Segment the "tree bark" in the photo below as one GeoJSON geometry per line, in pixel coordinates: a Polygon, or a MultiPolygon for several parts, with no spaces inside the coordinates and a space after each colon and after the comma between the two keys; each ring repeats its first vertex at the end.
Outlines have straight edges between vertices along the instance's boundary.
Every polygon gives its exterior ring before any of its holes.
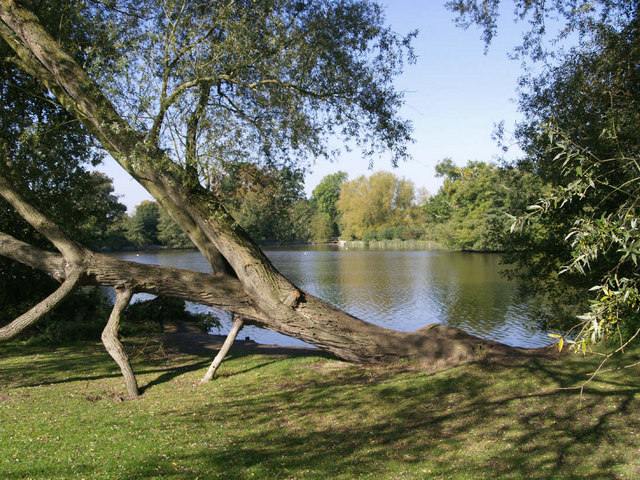
{"type": "Polygon", "coordinates": [[[116,288],[116,301],[114,307],[107,323],[102,333],[101,338],[106,349],[119,366],[123,375],[127,391],[130,396],[137,397],[139,393],[137,382],[132,368],[127,355],[118,337],[121,315],[129,304],[133,293],[130,288],[120,289],[116,288]]]}
{"type": "Polygon", "coordinates": [[[220,350],[213,361],[205,375],[200,382],[202,384],[211,381],[235,340],[244,323],[241,317],[234,316],[234,321],[231,329],[220,350]]]}
{"type": "MultiPolygon", "coordinates": [[[[360,320],[299,289],[280,274],[257,246],[226,211],[219,198],[196,183],[143,133],[137,131],[122,118],[97,85],[69,55],[65,53],[40,25],[35,16],[11,0],[1,0],[0,5],[0,34],[15,52],[24,69],[41,80],[57,98],[96,138],[118,163],[154,196],[192,240],[218,273],[225,272],[225,260],[232,270],[232,275],[223,276],[221,284],[209,279],[201,279],[203,290],[189,283],[193,276],[183,273],[183,282],[175,283],[169,280],[155,267],[147,266],[148,276],[131,280],[140,291],[171,291],[174,295],[207,304],[211,302],[227,303],[225,309],[243,316],[249,322],[310,343],[349,361],[371,363],[409,358],[440,366],[450,366],[485,358],[492,355],[512,355],[524,352],[496,342],[479,339],[454,328],[437,325],[430,325],[415,332],[392,331],[360,320]],[[229,301],[223,302],[218,294],[227,287],[232,290],[229,301]]],[[[93,254],[84,260],[94,281],[118,285],[123,269],[132,274],[134,268],[93,254]]]]}
{"type": "MultiPolygon", "coordinates": [[[[239,281],[232,278],[156,265],[150,265],[120,260],[106,255],[87,251],[81,263],[83,272],[82,285],[96,285],[118,288],[128,287],[136,293],[142,292],[178,298],[229,311],[236,312],[246,318],[253,318],[257,321],[262,318],[261,313],[252,307],[245,294],[239,281]]],[[[0,232],[0,255],[1,255],[45,272],[61,282],[66,280],[65,260],[62,255],[38,249],[7,234],[0,232]]]]}

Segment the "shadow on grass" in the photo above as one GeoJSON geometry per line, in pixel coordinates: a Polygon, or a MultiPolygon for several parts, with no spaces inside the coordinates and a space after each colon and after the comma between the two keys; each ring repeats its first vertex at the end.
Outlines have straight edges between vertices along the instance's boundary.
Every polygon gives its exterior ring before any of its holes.
{"type": "MultiPolygon", "coordinates": [[[[150,450],[126,459],[127,478],[223,478],[233,480],[256,478],[350,479],[355,478],[571,478],[604,479],[631,478],[640,473],[639,447],[640,411],[637,372],[609,372],[587,386],[582,398],[576,390],[558,390],[580,384],[598,363],[592,360],[550,361],[539,359],[516,365],[475,364],[435,374],[400,368],[352,367],[323,371],[323,362],[296,363],[283,373],[276,372],[277,359],[257,357],[250,351],[233,351],[221,368],[221,376],[234,381],[220,383],[210,390],[216,401],[215,407],[202,405],[180,411],[165,409],[148,420],[150,427],[173,425],[187,433],[189,440],[177,445],[165,440],[166,450],[150,450]]],[[[144,387],[147,391],[209,364],[209,359],[200,358],[179,367],[141,369],[146,373],[163,372],[144,387]]],[[[20,473],[26,477],[37,477],[39,473],[24,465],[20,473]]],[[[71,360],[63,359],[63,369],[72,366],[71,360]]],[[[91,366],[102,360],[84,359],[91,366]]],[[[81,467],[90,475],[91,465],[81,467]]]]}
{"type": "MultiPolygon", "coordinates": [[[[164,372],[155,379],[140,387],[140,394],[144,394],[151,388],[169,382],[175,378],[191,372],[206,368],[209,366],[212,360],[205,360],[196,362],[176,368],[166,368],[162,370],[148,370],[138,373],[151,373],[164,372]]],[[[276,362],[278,360],[271,360],[239,371],[235,371],[230,373],[222,371],[217,373],[216,377],[229,377],[243,374],[263,368],[276,362]]],[[[232,355],[228,355],[225,361],[228,362],[237,356],[232,355]]],[[[220,368],[224,369],[224,361],[220,368]]]]}
{"type": "MultiPolygon", "coordinates": [[[[583,478],[592,479],[625,478],[618,470],[637,461],[638,439],[618,431],[619,421],[632,431],[638,428],[638,401],[633,399],[640,391],[637,384],[619,380],[600,382],[587,388],[583,397],[572,390],[518,391],[527,377],[534,377],[542,385],[569,386],[584,378],[579,368],[578,375],[564,371],[558,364],[534,361],[528,364],[499,369],[492,365],[478,365],[436,375],[411,373],[388,375],[378,370],[364,377],[357,371],[299,383],[293,378],[248,399],[227,399],[219,407],[225,412],[215,418],[229,426],[236,433],[222,445],[216,442],[202,444],[199,451],[184,455],[173,453],[168,455],[176,465],[192,465],[200,475],[230,479],[263,478],[406,478],[464,478],[583,478]],[[257,434],[254,425],[262,425],[257,434]]],[[[135,467],[134,477],[180,477],[169,462],[148,458],[135,467]]],[[[212,414],[206,407],[191,414],[196,419],[208,418],[212,414]]],[[[188,429],[198,432],[200,420],[193,420],[188,429]]]]}
{"type": "MultiPolygon", "coordinates": [[[[61,347],[29,347],[26,352],[15,345],[3,345],[3,356],[18,358],[28,356],[28,362],[21,362],[20,368],[10,364],[0,367],[0,376],[5,386],[18,387],[33,387],[43,385],[52,385],[121,377],[121,372],[114,369],[115,364],[102,345],[98,344],[78,344],[61,347]],[[61,353],[53,357],[52,353],[61,353]]],[[[228,353],[217,375],[225,377],[247,373],[274,363],[280,359],[302,356],[315,356],[328,359],[333,357],[322,352],[318,353],[292,349],[257,349],[239,348],[228,353]],[[246,369],[230,373],[225,370],[225,362],[250,357],[255,355],[269,356],[274,359],[246,369]]],[[[217,351],[207,349],[200,351],[196,361],[176,367],[168,367],[166,360],[171,355],[159,355],[152,358],[144,355],[132,355],[130,359],[136,375],[162,374],[139,388],[141,394],[158,385],[169,382],[179,376],[207,367],[213,360],[217,351]],[[211,359],[201,359],[205,355],[209,355],[211,359]],[[155,364],[157,368],[149,368],[149,364],[155,364]]],[[[134,350],[133,345],[126,345],[127,350],[134,350]]],[[[179,352],[194,355],[192,351],[184,352],[180,349],[179,352]]]]}

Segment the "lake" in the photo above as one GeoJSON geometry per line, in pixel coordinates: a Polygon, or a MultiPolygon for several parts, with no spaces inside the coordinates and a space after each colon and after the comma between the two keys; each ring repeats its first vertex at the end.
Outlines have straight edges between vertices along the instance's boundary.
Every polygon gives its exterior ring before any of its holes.
{"type": "MultiPolygon", "coordinates": [[[[358,317],[388,328],[411,331],[435,322],[457,327],[484,338],[492,339],[515,346],[530,347],[543,346],[554,342],[535,322],[536,303],[519,297],[516,283],[501,276],[500,256],[496,254],[436,251],[346,250],[324,246],[304,246],[291,248],[265,249],[266,254],[283,274],[302,289],[324,299],[358,317]]],[[[146,251],[139,252],[113,253],[120,259],[207,272],[211,271],[204,257],[197,251],[146,251]]],[[[248,325],[240,333],[239,338],[249,337],[259,343],[293,346],[306,344],[298,340],[248,325]]],[[[222,312],[215,312],[223,324],[221,331],[212,333],[227,333],[231,324],[230,316],[222,312]]],[[[202,311],[208,307],[189,305],[192,310],[202,311]]]]}

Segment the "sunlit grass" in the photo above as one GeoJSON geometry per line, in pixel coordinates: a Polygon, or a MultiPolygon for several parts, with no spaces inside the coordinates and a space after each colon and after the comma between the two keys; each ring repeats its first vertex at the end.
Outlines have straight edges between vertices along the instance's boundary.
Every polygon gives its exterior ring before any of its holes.
{"type": "MultiPolygon", "coordinates": [[[[555,389],[578,384],[597,365],[598,357],[580,357],[551,361],[534,360],[517,366],[471,365],[431,375],[410,366],[389,368],[352,366],[320,356],[290,358],[249,353],[233,353],[220,369],[220,376],[208,385],[197,386],[211,359],[203,356],[138,355],[133,361],[144,394],[137,400],[122,399],[123,383],[117,368],[98,344],[81,344],[53,350],[18,345],[0,346],[0,478],[177,478],[273,479],[560,478],[637,478],[640,474],[640,393],[638,367],[606,372],[586,387],[582,398],[577,391],[555,389]]],[[[611,363],[611,367],[638,360],[637,351],[611,363]]]]}

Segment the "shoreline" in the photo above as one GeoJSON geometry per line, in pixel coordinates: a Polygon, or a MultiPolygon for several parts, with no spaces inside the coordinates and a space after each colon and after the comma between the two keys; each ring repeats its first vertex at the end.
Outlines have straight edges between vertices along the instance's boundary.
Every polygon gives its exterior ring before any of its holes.
{"type": "MultiPolygon", "coordinates": [[[[185,323],[170,323],[165,325],[164,332],[160,335],[160,339],[167,347],[177,349],[180,353],[195,354],[214,354],[218,352],[226,339],[226,335],[212,334],[205,333],[196,326],[185,323]]],[[[253,351],[260,353],[276,355],[314,355],[331,356],[319,348],[303,346],[284,346],[258,343],[248,338],[243,340],[238,338],[234,341],[230,351],[236,350],[253,351]]]]}

